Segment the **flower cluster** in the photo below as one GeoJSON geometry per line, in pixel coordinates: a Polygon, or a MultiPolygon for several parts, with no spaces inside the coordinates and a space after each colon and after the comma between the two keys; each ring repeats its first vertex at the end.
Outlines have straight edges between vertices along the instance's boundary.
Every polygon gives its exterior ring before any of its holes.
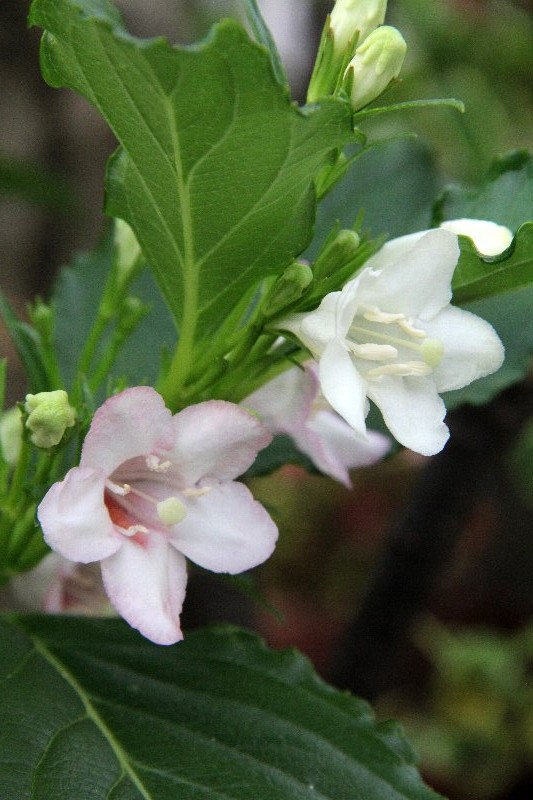
{"type": "Polygon", "coordinates": [[[362,438],[367,436],[365,420],[369,398],[377,405],[389,430],[401,444],[425,455],[431,455],[442,449],[450,434],[444,420],[446,410],[439,393],[460,388],[498,369],[504,358],[503,346],[494,330],[488,323],[469,312],[451,305],[451,281],[459,256],[457,235],[448,230],[438,229],[413,234],[388,242],[342,290],[325,296],[316,312],[292,315],[279,323],[279,327],[295,334],[318,361],[320,385],[325,398],[362,438]]]}

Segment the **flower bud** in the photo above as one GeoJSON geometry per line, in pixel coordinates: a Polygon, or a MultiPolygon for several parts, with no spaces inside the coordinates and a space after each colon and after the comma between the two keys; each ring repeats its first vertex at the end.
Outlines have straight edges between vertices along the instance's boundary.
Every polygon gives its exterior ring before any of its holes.
{"type": "Polygon", "coordinates": [[[333,275],[349,263],[354,257],[360,245],[360,237],[354,230],[348,229],[341,229],[332,241],[328,241],[319,254],[313,266],[313,272],[315,279],[319,279],[333,275]]]}
{"type": "Polygon", "coordinates": [[[66,429],[74,425],[76,416],[75,411],[69,404],[67,392],[61,390],[46,392],[41,392],[35,395],[31,394],[26,395],[25,409],[28,415],[25,426],[31,433],[30,439],[37,447],[48,448],[57,445],[61,440],[66,429]]]}
{"type": "Polygon", "coordinates": [[[120,219],[116,219],[114,231],[115,260],[118,283],[121,285],[129,280],[139,263],[141,255],[141,250],[136,237],[132,229],[127,223],[120,219]]]}
{"type": "Polygon", "coordinates": [[[0,443],[3,459],[9,466],[15,466],[18,460],[22,443],[22,417],[20,409],[17,405],[3,412],[0,418],[0,443]]]}
{"type": "Polygon", "coordinates": [[[441,223],[440,227],[459,235],[467,236],[472,240],[477,250],[481,255],[491,257],[499,255],[509,247],[513,239],[513,232],[507,227],[488,220],[461,218],[463,219],[448,220],[441,223]]]}
{"type": "Polygon", "coordinates": [[[356,46],[360,45],[374,29],[383,23],[387,6],[387,0],[337,0],[330,16],[330,27],[333,33],[335,53],[344,53],[357,32],[356,46]]]}
{"type": "Polygon", "coordinates": [[[372,32],[357,49],[345,72],[344,83],[348,85],[352,107],[357,111],[376,99],[388,86],[391,81],[398,76],[404,60],[407,48],[404,38],[398,30],[390,26],[381,26],[372,32]]]}
{"type": "Polygon", "coordinates": [[[274,284],[265,298],[263,306],[265,315],[269,317],[273,316],[292,303],[300,298],[313,279],[313,273],[309,265],[301,262],[294,262],[283,272],[274,284]]]}

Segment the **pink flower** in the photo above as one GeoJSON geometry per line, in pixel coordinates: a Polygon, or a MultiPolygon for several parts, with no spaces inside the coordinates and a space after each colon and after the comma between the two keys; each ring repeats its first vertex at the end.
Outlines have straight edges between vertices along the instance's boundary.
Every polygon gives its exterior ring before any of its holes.
{"type": "Polygon", "coordinates": [[[281,374],[245,399],[243,405],[257,412],[268,429],[273,433],[289,435],[301,452],[308,456],[319,471],[351,488],[349,469],[370,465],[381,459],[390,448],[390,440],[379,433],[368,431],[366,440],[361,438],[331,407],[323,397],[320,391],[317,365],[313,362],[308,362],[303,369],[296,367],[281,374]]]}
{"type": "Polygon", "coordinates": [[[148,387],[134,387],[109,399],[97,410],[84,443],[79,467],[70,470],[63,481],[52,486],[39,506],[38,515],[48,545],[69,560],[84,563],[101,561],[103,582],[110,601],[127,622],[157,644],[170,644],[183,639],[179,621],[186,587],[186,557],[205,568],[215,572],[238,573],[258,565],[273,553],[278,531],[269,516],[244,485],[233,480],[251,466],[259,450],[268,445],[272,437],[258,420],[237,405],[221,401],[210,401],[191,406],[173,416],[155,390],[148,387]]]}

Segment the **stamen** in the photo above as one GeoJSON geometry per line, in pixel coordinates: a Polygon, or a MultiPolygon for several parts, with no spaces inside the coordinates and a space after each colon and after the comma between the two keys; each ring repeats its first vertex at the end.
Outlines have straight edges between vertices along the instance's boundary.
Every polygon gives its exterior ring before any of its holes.
{"type": "Polygon", "coordinates": [[[212,487],[207,486],[200,488],[190,488],[182,490],[181,494],[186,497],[191,497],[193,498],[202,496],[207,494],[212,491],[212,487]]]}
{"type": "Polygon", "coordinates": [[[127,484],[121,485],[122,484],[117,484],[108,479],[106,481],[106,487],[112,492],[120,496],[125,496],[131,491],[131,487],[127,484]]]}
{"type": "Polygon", "coordinates": [[[139,533],[145,533],[145,534],[149,533],[148,529],[142,525],[133,525],[127,528],[122,528],[122,533],[128,537],[132,537],[139,533]]]}
{"type": "Polygon", "coordinates": [[[165,525],[174,525],[180,522],[185,518],[187,511],[185,504],[178,498],[174,496],[171,496],[162,501],[157,504],[157,512],[160,519],[165,525]]]}
{"type": "Polygon", "coordinates": [[[378,378],[385,375],[404,376],[424,376],[430,374],[432,370],[431,366],[421,361],[410,361],[401,363],[383,365],[370,370],[365,375],[366,378],[378,378]]]}
{"type": "Polygon", "coordinates": [[[160,473],[165,473],[169,470],[172,465],[172,462],[167,460],[162,462],[157,456],[152,454],[145,458],[145,462],[148,469],[153,472],[160,473]]]}
{"type": "Polygon", "coordinates": [[[358,357],[365,360],[376,361],[385,361],[396,358],[398,355],[398,350],[394,347],[390,345],[381,345],[373,343],[359,344],[351,342],[348,342],[349,349],[358,357]]]}
{"type": "Polygon", "coordinates": [[[399,321],[405,319],[405,315],[400,313],[383,312],[377,307],[368,309],[363,315],[366,320],[372,322],[380,323],[388,325],[399,321]]]}
{"type": "Polygon", "coordinates": [[[406,333],[412,337],[422,339],[426,337],[426,332],[421,329],[413,327],[413,320],[405,317],[397,322],[398,326],[406,333]]]}

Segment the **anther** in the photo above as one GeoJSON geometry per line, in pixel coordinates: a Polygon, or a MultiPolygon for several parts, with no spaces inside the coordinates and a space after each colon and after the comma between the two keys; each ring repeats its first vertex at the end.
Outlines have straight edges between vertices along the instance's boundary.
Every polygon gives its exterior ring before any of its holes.
{"type": "Polygon", "coordinates": [[[165,473],[169,470],[172,465],[172,462],[168,460],[162,462],[158,457],[152,454],[145,458],[145,462],[148,469],[153,472],[160,473],[165,473]]]}
{"type": "Polygon", "coordinates": [[[393,359],[398,356],[398,350],[394,347],[390,345],[383,345],[372,343],[360,344],[348,342],[349,348],[356,356],[365,360],[376,361],[385,361],[393,359]]]}
{"type": "Polygon", "coordinates": [[[413,376],[424,376],[430,374],[432,370],[431,366],[421,361],[409,361],[401,363],[383,365],[370,370],[365,375],[366,378],[378,378],[382,376],[389,375],[406,377],[413,376]]]}

